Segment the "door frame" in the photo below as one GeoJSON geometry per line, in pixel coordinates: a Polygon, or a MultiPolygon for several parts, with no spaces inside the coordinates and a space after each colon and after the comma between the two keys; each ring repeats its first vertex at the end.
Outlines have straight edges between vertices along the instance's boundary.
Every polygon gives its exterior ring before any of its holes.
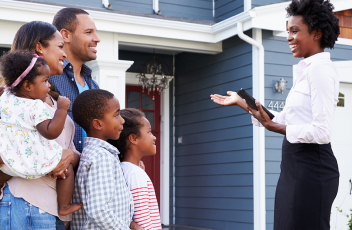
{"type": "MultiPolygon", "coordinates": [[[[169,220],[170,196],[169,191],[170,183],[169,185],[170,164],[169,162],[170,158],[170,141],[169,137],[170,133],[170,112],[169,108],[170,104],[169,99],[170,92],[169,88],[164,89],[160,96],[160,132],[160,205],[160,209],[161,223],[165,225],[169,225],[170,221],[169,220]]],[[[138,78],[135,76],[139,73],[126,72],[126,85],[138,85],[138,78]]]]}

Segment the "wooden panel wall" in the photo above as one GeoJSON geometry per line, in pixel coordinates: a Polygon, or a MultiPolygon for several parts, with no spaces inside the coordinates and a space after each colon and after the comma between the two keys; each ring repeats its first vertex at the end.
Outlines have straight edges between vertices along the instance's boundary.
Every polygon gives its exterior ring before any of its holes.
{"type": "Polygon", "coordinates": [[[238,90],[242,87],[252,93],[252,46],[242,41],[237,37],[223,41],[223,52],[217,55],[210,55],[186,53],[178,54],[176,58],[175,97],[175,132],[176,138],[182,136],[183,144],[176,144],[175,163],[175,183],[176,187],[175,194],[176,198],[175,207],[176,224],[181,225],[226,230],[232,230],[236,229],[247,230],[253,230],[253,130],[250,116],[241,109],[236,107],[222,107],[213,103],[210,99],[210,94],[214,93],[225,94],[229,90],[238,90]]]}
{"type": "Polygon", "coordinates": [[[348,10],[337,12],[334,14],[339,18],[340,32],[340,37],[343,38],[352,39],[352,9],[350,10],[348,10]]]}

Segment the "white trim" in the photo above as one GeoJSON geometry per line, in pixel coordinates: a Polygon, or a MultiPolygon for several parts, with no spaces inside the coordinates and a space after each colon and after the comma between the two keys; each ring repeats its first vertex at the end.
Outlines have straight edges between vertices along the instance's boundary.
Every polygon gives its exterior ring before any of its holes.
{"type": "MultiPolygon", "coordinates": [[[[254,230],[266,230],[266,203],[265,180],[265,129],[261,127],[253,126],[253,182],[254,216],[254,230]]],[[[253,72],[252,76],[253,96],[258,99],[262,103],[264,103],[264,48],[262,44],[262,30],[258,29],[253,29],[253,39],[244,34],[241,30],[242,26],[242,23],[238,23],[238,34],[241,39],[248,43],[252,45],[252,53],[253,51],[252,60],[252,72],[253,72]]]]}
{"type": "Polygon", "coordinates": [[[252,0],[244,0],[244,11],[248,11],[252,9],[252,0]]]}
{"type": "Polygon", "coordinates": [[[109,0],[102,0],[102,3],[105,8],[110,9],[111,7],[111,3],[110,5],[109,0]]]}
{"type": "MultiPolygon", "coordinates": [[[[103,11],[87,10],[94,20],[99,31],[138,35],[156,37],[168,39],[176,39],[190,41],[209,43],[217,43],[233,36],[237,35],[237,22],[244,22],[243,31],[255,28],[277,31],[286,31],[285,27],[286,13],[285,8],[291,2],[284,2],[275,4],[261,6],[239,14],[213,25],[206,25],[187,22],[168,20],[157,18],[114,13],[108,10],[103,11]]],[[[37,3],[22,1],[4,0],[0,0],[0,20],[25,23],[36,20],[51,22],[54,15],[63,7],[54,5],[37,3]]],[[[336,11],[339,11],[352,8],[352,1],[348,0],[332,0],[336,11]]]]}
{"type": "Polygon", "coordinates": [[[167,87],[161,94],[161,121],[160,150],[160,174],[161,172],[160,179],[160,205],[161,223],[165,225],[169,225],[170,195],[169,190],[170,186],[169,182],[170,166],[170,150],[169,152],[170,145],[169,141],[170,129],[169,125],[170,125],[169,116],[170,118],[170,113],[169,93],[170,91],[167,87]]]}
{"type": "Polygon", "coordinates": [[[350,61],[335,61],[333,62],[338,72],[339,78],[340,83],[352,83],[352,60],[350,61]]]}
{"type": "Polygon", "coordinates": [[[167,39],[156,37],[145,36],[128,34],[119,34],[118,41],[120,45],[145,48],[154,48],[158,50],[167,50],[173,53],[184,52],[188,52],[210,54],[217,54],[222,52],[222,42],[214,43],[209,43],[189,41],[176,39],[167,39]]]}
{"type": "Polygon", "coordinates": [[[126,71],[133,63],[133,61],[117,60],[104,60],[99,59],[85,63],[92,69],[92,77],[96,80],[99,85],[101,89],[107,90],[114,94],[117,99],[119,100],[121,109],[125,108],[125,95],[126,75],[126,71]]]}
{"type": "MultiPolygon", "coordinates": [[[[170,107],[169,98],[170,91],[167,87],[161,95],[161,115],[162,121],[161,119],[160,142],[160,175],[160,208],[161,220],[162,224],[166,225],[170,225],[169,214],[170,207],[169,180],[169,172],[170,168],[169,164],[170,150],[169,152],[170,145],[169,140],[170,130],[169,128],[170,122],[169,105],[170,107]]],[[[139,73],[126,72],[126,85],[138,85],[138,78],[135,76],[139,73]]]]}
{"type": "Polygon", "coordinates": [[[352,46],[352,39],[340,38],[339,37],[337,42],[336,40],[336,44],[343,45],[345,45],[352,46]]]}
{"type": "Polygon", "coordinates": [[[155,14],[160,14],[161,12],[159,8],[159,0],[153,0],[153,9],[155,14]]]}

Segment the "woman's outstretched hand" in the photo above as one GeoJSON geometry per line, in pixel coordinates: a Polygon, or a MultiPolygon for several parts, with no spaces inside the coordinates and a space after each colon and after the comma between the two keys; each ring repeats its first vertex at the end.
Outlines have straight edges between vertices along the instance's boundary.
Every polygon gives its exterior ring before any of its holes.
{"type": "Polygon", "coordinates": [[[236,92],[229,91],[226,93],[230,96],[223,96],[218,94],[214,94],[210,95],[211,99],[212,100],[217,104],[224,106],[230,106],[237,105],[240,99],[241,100],[242,100],[240,96],[238,96],[236,92]]]}

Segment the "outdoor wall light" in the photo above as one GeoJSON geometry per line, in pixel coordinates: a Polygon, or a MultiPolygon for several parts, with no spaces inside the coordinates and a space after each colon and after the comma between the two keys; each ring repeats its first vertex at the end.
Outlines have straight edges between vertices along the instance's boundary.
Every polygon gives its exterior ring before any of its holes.
{"type": "Polygon", "coordinates": [[[286,89],[286,85],[287,81],[282,77],[279,82],[278,80],[275,85],[275,87],[276,91],[280,93],[280,91],[283,95],[283,93],[286,89]]]}

